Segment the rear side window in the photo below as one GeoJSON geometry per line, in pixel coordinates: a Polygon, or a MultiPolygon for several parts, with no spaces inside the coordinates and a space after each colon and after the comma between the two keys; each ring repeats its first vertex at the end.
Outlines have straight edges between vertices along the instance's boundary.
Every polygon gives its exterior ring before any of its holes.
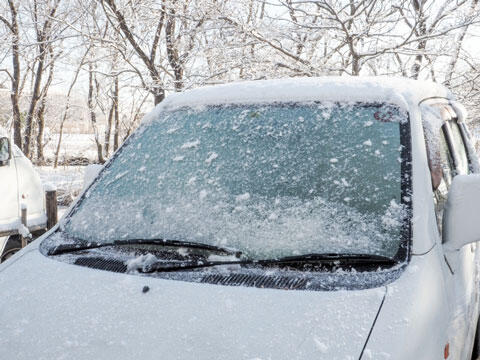
{"type": "Polygon", "coordinates": [[[439,166],[441,167],[442,171],[442,179],[446,184],[449,189],[453,177],[455,173],[455,167],[454,160],[452,154],[451,149],[448,144],[446,133],[446,127],[445,124],[439,132],[439,157],[438,161],[440,162],[439,166]]]}
{"type": "Polygon", "coordinates": [[[461,174],[466,174],[470,173],[469,164],[468,154],[466,148],[458,123],[455,121],[449,121],[448,125],[451,130],[452,144],[455,152],[456,158],[456,173],[461,174]]]}

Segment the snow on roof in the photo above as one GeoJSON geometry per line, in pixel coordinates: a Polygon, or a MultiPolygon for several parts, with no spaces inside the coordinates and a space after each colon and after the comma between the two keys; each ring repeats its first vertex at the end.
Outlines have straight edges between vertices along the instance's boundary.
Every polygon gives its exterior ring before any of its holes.
{"type": "Polygon", "coordinates": [[[147,122],[157,116],[158,112],[167,111],[186,106],[193,107],[201,107],[205,105],[212,105],[281,102],[340,101],[385,102],[395,104],[407,110],[411,107],[416,105],[422,100],[429,97],[441,97],[452,98],[450,91],[441,85],[433,82],[415,80],[404,78],[378,77],[333,77],[303,78],[295,78],[234,82],[229,84],[209,86],[169,95],[152,113],[145,118],[147,122]]]}

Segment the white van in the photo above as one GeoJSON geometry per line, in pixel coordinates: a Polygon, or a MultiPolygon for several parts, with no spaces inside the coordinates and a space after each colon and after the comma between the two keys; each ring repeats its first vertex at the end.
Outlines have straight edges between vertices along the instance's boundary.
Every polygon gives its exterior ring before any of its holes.
{"type": "Polygon", "coordinates": [[[12,144],[6,132],[0,128],[0,262],[4,261],[14,253],[19,250],[21,246],[18,234],[21,223],[21,206],[27,207],[27,225],[30,232],[44,231],[46,227],[45,202],[45,198],[41,181],[37,173],[30,162],[16,145],[12,144]]]}
{"type": "Polygon", "coordinates": [[[170,96],[154,110],[109,161],[57,226],[0,266],[0,359],[471,359],[474,348],[479,310],[478,241],[480,237],[480,169],[467,126],[466,113],[448,90],[438,84],[401,79],[328,77],[244,82],[204,88],[170,96]]]}

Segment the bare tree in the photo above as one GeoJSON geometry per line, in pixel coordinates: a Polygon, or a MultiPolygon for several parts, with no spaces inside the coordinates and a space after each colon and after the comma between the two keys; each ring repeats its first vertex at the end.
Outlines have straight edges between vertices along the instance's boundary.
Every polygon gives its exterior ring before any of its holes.
{"type": "Polygon", "coordinates": [[[14,137],[14,142],[18,147],[22,148],[21,123],[21,119],[19,103],[20,77],[21,79],[20,70],[19,37],[18,14],[18,9],[13,0],[8,0],[8,4],[10,12],[10,22],[0,14],[0,21],[3,22],[10,32],[11,42],[11,49],[13,74],[11,74],[8,70],[4,70],[8,75],[11,81],[11,90],[10,94],[12,106],[14,137]]]}
{"type": "Polygon", "coordinates": [[[57,144],[54,156],[54,168],[58,167],[58,162],[59,156],[62,140],[63,135],[64,125],[68,117],[70,107],[70,103],[72,91],[78,79],[81,70],[84,64],[90,50],[90,47],[87,48],[76,68],[73,77],[71,81],[67,92],[65,105],[63,113],[58,132],[58,137],[57,144]]]}
{"type": "MultiPolygon", "coordinates": [[[[165,12],[161,9],[158,19],[149,49],[145,50],[142,46],[136,39],[142,39],[142,42],[147,42],[146,36],[140,36],[133,33],[133,28],[129,26],[125,16],[121,9],[117,5],[116,0],[101,0],[106,16],[112,23],[117,30],[131,46],[139,59],[146,68],[151,79],[150,84],[145,81],[141,72],[133,63],[132,66],[139,76],[146,89],[153,95],[155,104],[161,103],[165,96],[165,92],[159,68],[156,64],[156,56],[158,51],[160,36],[164,24],[165,16],[165,12]]],[[[126,60],[125,52],[120,50],[124,57],[126,60]]]]}
{"type": "Polygon", "coordinates": [[[462,49],[463,43],[469,27],[473,19],[477,16],[479,0],[471,0],[469,9],[465,23],[466,25],[461,29],[454,42],[455,43],[454,50],[449,62],[448,69],[446,73],[444,85],[448,86],[452,85],[451,84],[452,78],[462,49]]]}

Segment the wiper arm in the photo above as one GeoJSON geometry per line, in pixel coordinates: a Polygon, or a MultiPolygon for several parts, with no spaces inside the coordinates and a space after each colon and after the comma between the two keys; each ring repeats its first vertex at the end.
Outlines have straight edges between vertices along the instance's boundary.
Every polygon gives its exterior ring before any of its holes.
{"type": "Polygon", "coordinates": [[[201,268],[211,267],[223,265],[241,265],[257,263],[257,261],[253,260],[224,261],[205,261],[197,260],[199,261],[175,262],[165,262],[161,261],[141,267],[133,269],[142,273],[167,272],[175,272],[180,271],[191,270],[201,268]]]}
{"type": "Polygon", "coordinates": [[[208,250],[214,252],[222,253],[226,255],[232,255],[239,257],[243,254],[239,251],[208,244],[187,241],[166,239],[157,238],[159,239],[138,239],[118,240],[111,242],[102,243],[98,242],[91,242],[79,241],[74,244],[62,244],[52,249],[48,252],[48,255],[57,255],[85,250],[114,246],[141,245],[149,245],[171,247],[181,247],[208,250]]]}
{"type": "Polygon", "coordinates": [[[335,267],[343,265],[350,266],[366,266],[374,268],[383,267],[390,267],[396,264],[395,260],[384,256],[367,254],[331,254],[327,253],[321,254],[312,253],[295,256],[289,256],[276,259],[261,259],[259,260],[247,259],[235,261],[201,261],[177,262],[173,263],[169,262],[155,262],[137,270],[143,273],[182,271],[210,267],[225,265],[245,265],[252,264],[267,267],[276,266],[297,267],[307,265],[318,265],[326,267],[335,267]]]}

